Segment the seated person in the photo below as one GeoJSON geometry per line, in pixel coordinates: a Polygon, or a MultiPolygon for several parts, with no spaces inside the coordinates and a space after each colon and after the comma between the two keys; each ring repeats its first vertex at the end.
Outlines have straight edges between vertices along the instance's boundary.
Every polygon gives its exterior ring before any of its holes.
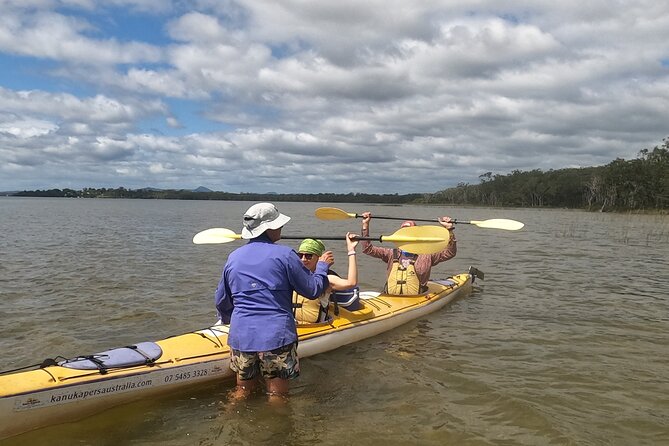
{"type": "MultiPolygon", "coordinates": [[[[454,224],[452,219],[446,215],[438,219],[439,223],[451,233],[448,245],[442,251],[432,254],[417,254],[406,252],[402,250],[375,246],[369,241],[362,241],[363,253],[378,258],[387,263],[387,280],[383,291],[393,295],[414,295],[426,292],[432,266],[453,258],[457,252],[457,243],[454,233],[454,224]]],[[[366,238],[369,234],[369,227],[372,216],[371,212],[363,212],[362,217],[362,236],[366,238]]],[[[400,228],[416,226],[415,221],[409,220],[402,223],[400,228]]]]}
{"type": "MultiPolygon", "coordinates": [[[[357,300],[357,275],[356,248],[358,241],[355,234],[348,232],[346,236],[346,240],[348,255],[348,278],[344,279],[331,270],[328,271],[329,286],[318,299],[311,300],[303,297],[293,292],[293,305],[297,321],[303,323],[312,323],[323,322],[327,320],[328,308],[331,294],[338,293],[347,301],[351,301],[348,305],[358,305],[356,309],[360,308],[357,300]]],[[[312,239],[304,239],[300,245],[297,252],[304,266],[311,271],[315,270],[319,258],[325,250],[325,246],[320,240],[312,239]]]]}

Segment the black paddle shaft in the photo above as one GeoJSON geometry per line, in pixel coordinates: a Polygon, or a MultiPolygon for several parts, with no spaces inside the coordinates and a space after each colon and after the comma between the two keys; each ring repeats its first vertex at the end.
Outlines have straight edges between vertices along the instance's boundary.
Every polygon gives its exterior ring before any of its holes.
{"type": "MultiPolygon", "coordinates": [[[[295,240],[299,240],[309,238],[313,239],[326,240],[344,240],[347,238],[344,236],[311,236],[307,237],[303,236],[295,236],[285,235],[287,236],[282,235],[280,239],[295,240]]],[[[382,242],[383,236],[377,237],[365,237],[358,236],[354,237],[355,240],[364,241],[366,240],[371,241],[377,241],[382,242]]]]}
{"type": "MultiPolygon", "coordinates": [[[[399,220],[405,221],[409,220],[421,222],[437,222],[442,223],[437,219],[426,219],[406,218],[396,217],[384,216],[380,216],[372,215],[372,218],[378,219],[399,220]]],[[[457,224],[470,224],[470,221],[462,221],[455,219],[451,219],[450,223],[457,224]]],[[[359,218],[363,218],[360,214],[354,214],[359,218]]]]}
{"type": "MultiPolygon", "coordinates": [[[[437,219],[426,219],[404,218],[398,217],[382,216],[372,215],[372,219],[382,219],[404,221],[409,220],[423,222],[439,222],[439,220],[437,219]]],[[[359,214],[355,214],[357,218],[364,218],[359,214]]]]}

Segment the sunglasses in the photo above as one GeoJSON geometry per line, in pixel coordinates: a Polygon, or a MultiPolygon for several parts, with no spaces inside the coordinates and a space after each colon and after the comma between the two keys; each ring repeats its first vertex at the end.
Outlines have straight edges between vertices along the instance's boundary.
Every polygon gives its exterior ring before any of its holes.
{"type": "Polygon", "coordinates": [[[310,260],[313,258],[314,254],[310,253],[297,253],[297,255],[301,258],[307,258],[305,259],[310,260]]]}

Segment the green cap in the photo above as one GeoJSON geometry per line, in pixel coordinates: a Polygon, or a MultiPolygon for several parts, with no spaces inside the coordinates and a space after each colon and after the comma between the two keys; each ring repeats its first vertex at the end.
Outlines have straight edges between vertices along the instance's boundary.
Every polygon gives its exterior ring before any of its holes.
{"type": "Polygon", "coordinates": [[[298,252],[303,253],[309,253],[314,254],[318,256],[321,256],[325,250],[325,246],[320,240],[307,238],[303,240],[299,247],[298,252]]]}

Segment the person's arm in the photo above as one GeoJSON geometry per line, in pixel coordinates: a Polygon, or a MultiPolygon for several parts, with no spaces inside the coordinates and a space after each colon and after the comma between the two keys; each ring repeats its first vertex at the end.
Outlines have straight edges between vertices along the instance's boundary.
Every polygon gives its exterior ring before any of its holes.
{"type": "Polygon", "coordinates": [[[455,236],[454,230],[455,226],[451,218],[447,216],[439,217],[439,223],[445,228],[449,230],[450,239],[448,245],[442,251],[438,253],[432,254],[432,266],[442,262],[450,259],[456,256],[457,252],[457,240],[455,236]]]}
{"type": "MultiPolygon", "coordinates": [[[[377,247],[373,245],[370,240],[366,240],[361,241],[363,247],[362,252],[367,255],[384,260],[386,262],[388,262],[392,256],[392,249],[377,247]]],[[[372,217],[371,212],[365,212],[361,214],[363,218],[362,222],[361,235],[363,237],[369,237],[369,224],[372,217]]]]}
{"type": "Polygon", "coordinates": [[[232,296],[226,281],[226,271],[225,267],[215,293],[215,304],[220,321],[225,324],[229,324],[234,306],[232,296]]]}
{"type": "Polygon", "coordinates": [[[347,252],[348,262],[348,274],[346,279],[340,277],[332,274],[328,275],[330,285],[333,290],[343,290],[352,288],[356,286],[358,281],[357,276],[356,248],[359,242],[355,239],[351,239],[356,235],[349,232],[346,235],[347,252]]]}

